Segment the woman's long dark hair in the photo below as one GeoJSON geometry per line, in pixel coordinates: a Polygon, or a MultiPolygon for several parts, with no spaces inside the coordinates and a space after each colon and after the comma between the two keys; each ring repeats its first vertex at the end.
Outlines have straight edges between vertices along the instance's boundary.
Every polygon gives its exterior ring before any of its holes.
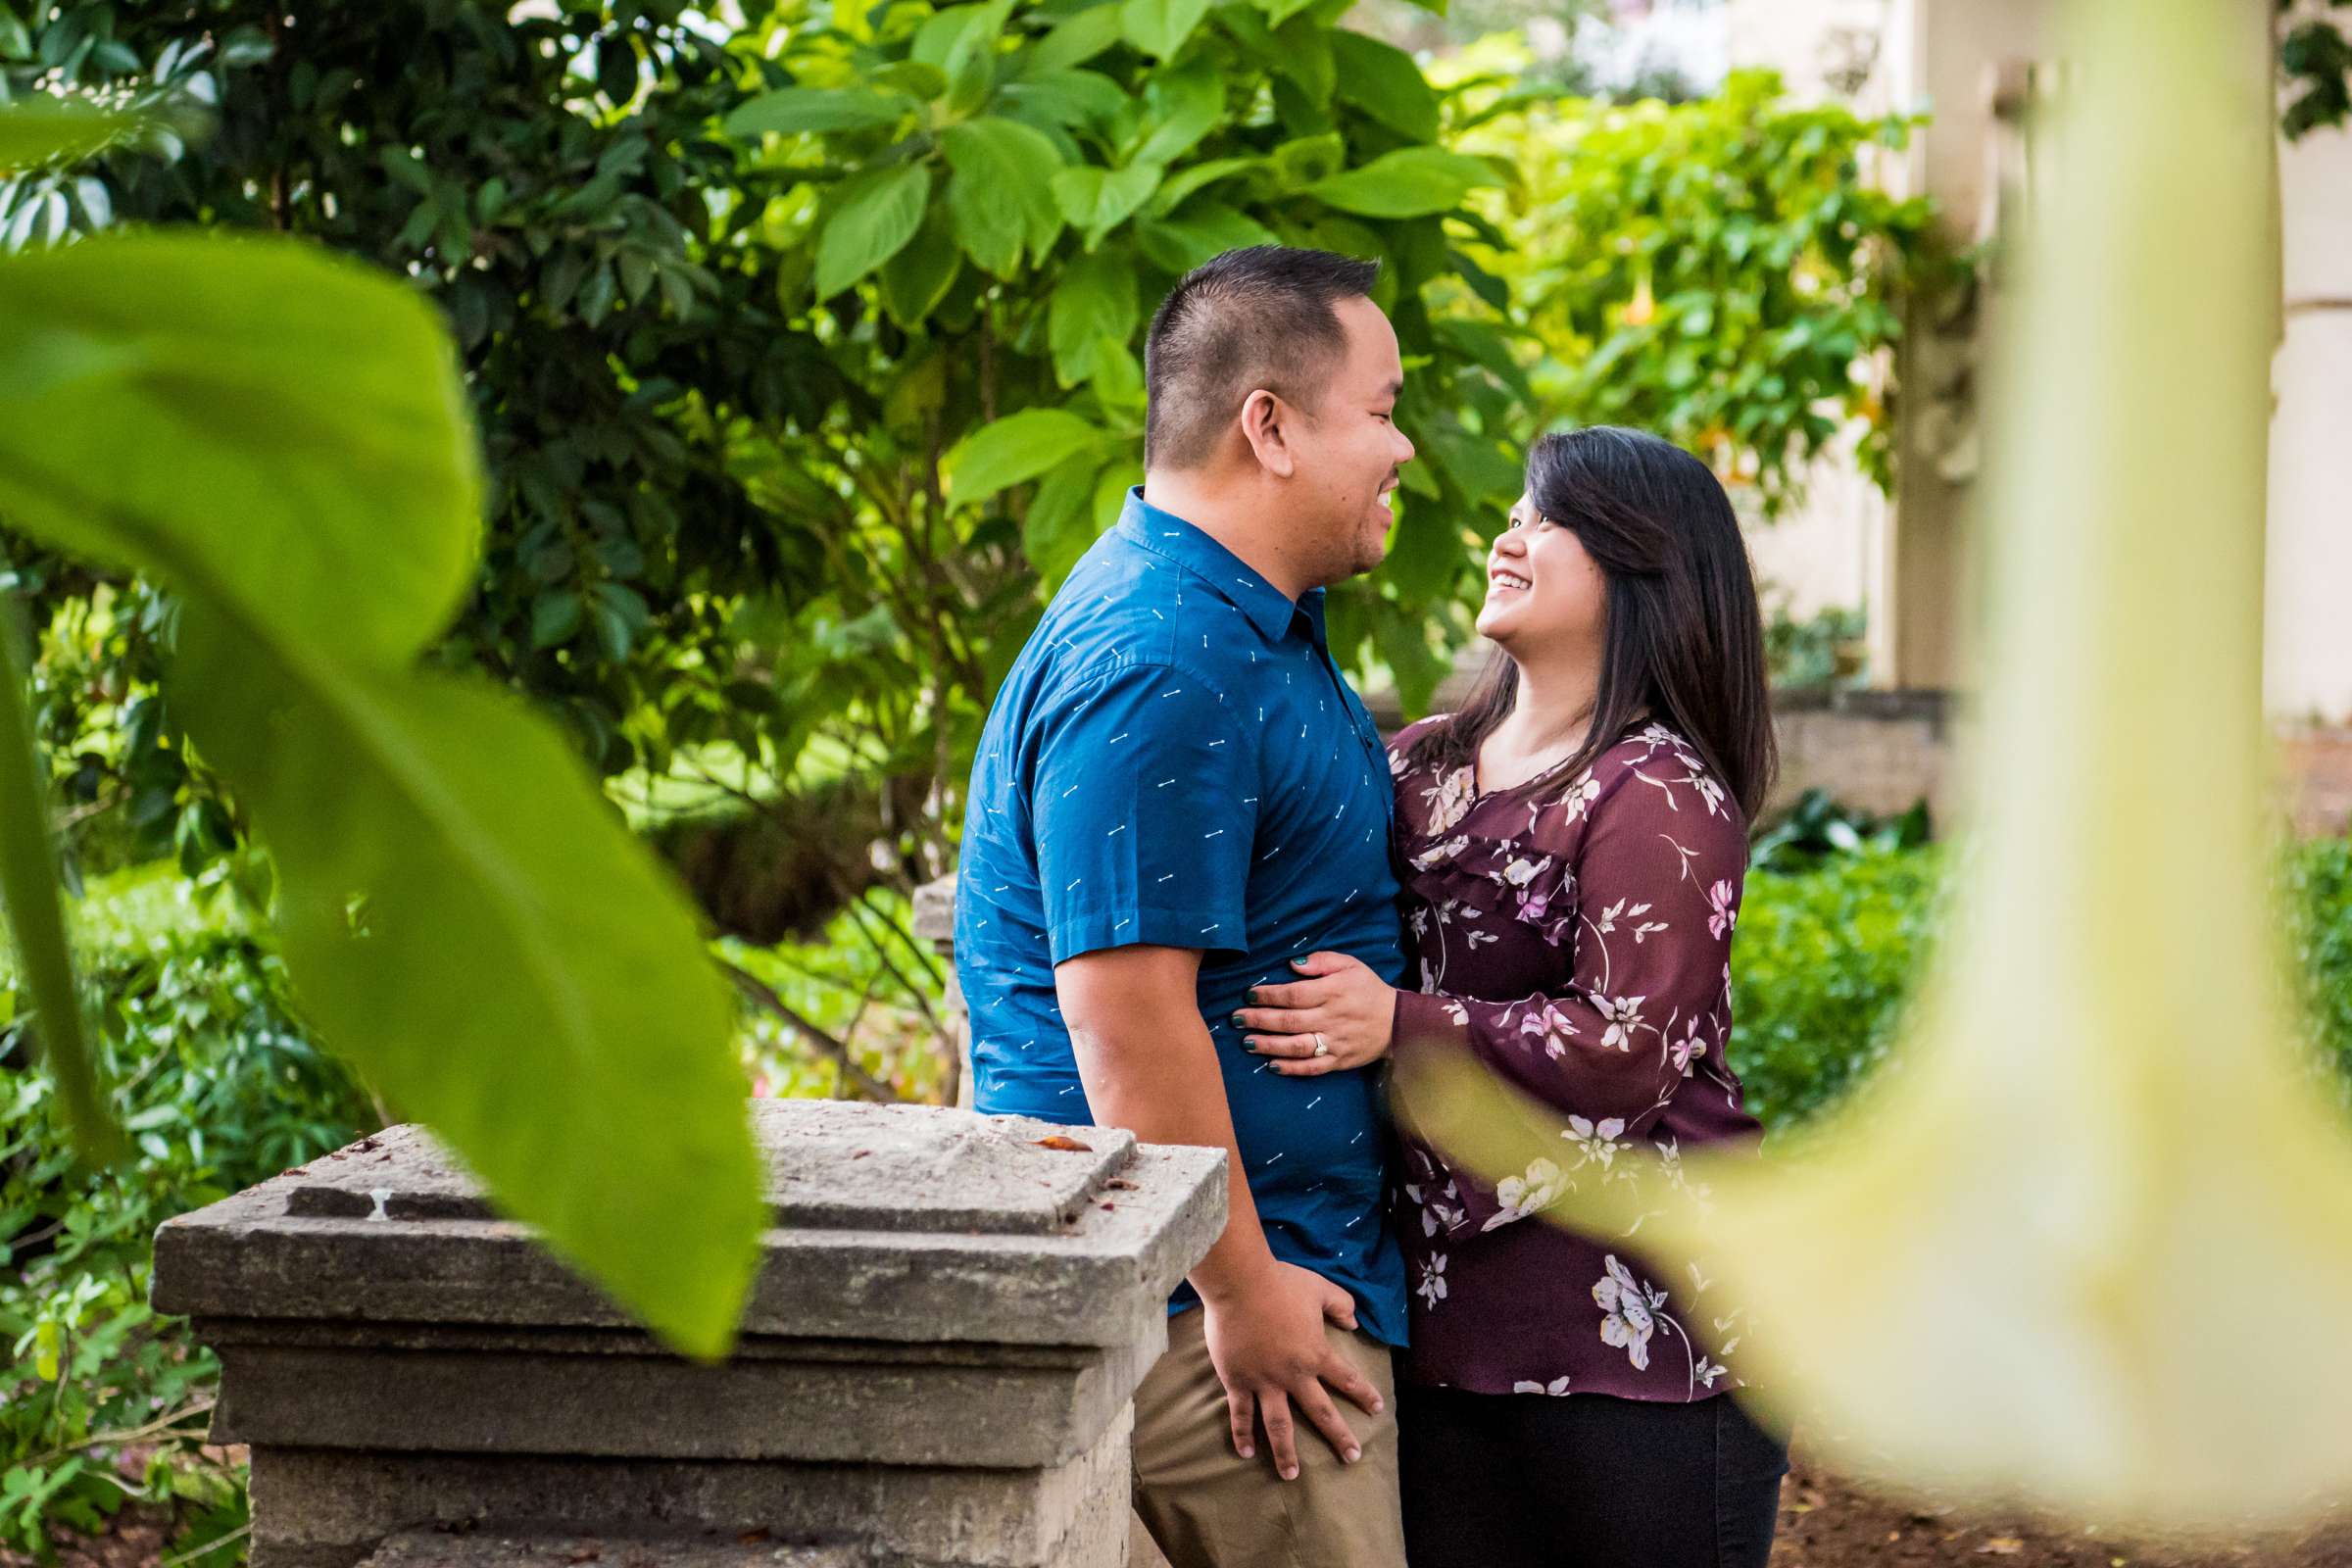
{"type": "MultiPolygon", "coordinates": [[[[1645,713],[1680,732],[1753,821],[1777,771],[1777,749],[1770,716],[1760,611],[1746,547],[1727,495],[1707,466],[1667,442],[1632,429],[1602,426],[1545,435],[1537,441],[1527,461],[1526,483],[1532,503],[1544,519],[1572,530],[1605,577],[1603,653],[1592,722],[1577,753],[1542,777],[1574,776],[1619,740],[1645,713]]],[[[1416,764],[1456,767],[1474,760],[1481,743],[1514,708],[1518,690],[1517,665],[1499,650],[1471,697],[1451,715],[1415,739],[1410,760],[1416,764]]]]}

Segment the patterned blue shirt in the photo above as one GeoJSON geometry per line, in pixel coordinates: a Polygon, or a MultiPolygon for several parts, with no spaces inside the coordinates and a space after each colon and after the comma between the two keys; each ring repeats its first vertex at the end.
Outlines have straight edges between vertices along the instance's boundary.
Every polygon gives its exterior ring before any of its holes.
{"type": "Polygon", "coordinates": [[[1318,1272],[1354,1295],[1360,1328],[1390,1345],[1404,1343],[1404,1282],[1399,1252],[1384,1219],[1385,1106],[1372,1069],[1287,1078],[1248,1052],[1230,1018],[1252,984],[1294,979],[1287,960],[1322,949],[1353,955],[1395,984],[1405,972],[1396,882],[1390,857],[1392,779],[1378,730],[1328,656],[1320,589],[1294,602],[1203,532],[1133,493],[1120,519],[1076,565],[1008,673],[986,722],[971,781],[957,888],[955,953],[972,1022],[976,1107],[1073,1123],[1092,1120],[1055,998],[1054,964],[1088,952],[1139,944],[1202,950],[1197,1000],[1217,1051],[1245,1174],[1274,1256],[1318,1272]]]}

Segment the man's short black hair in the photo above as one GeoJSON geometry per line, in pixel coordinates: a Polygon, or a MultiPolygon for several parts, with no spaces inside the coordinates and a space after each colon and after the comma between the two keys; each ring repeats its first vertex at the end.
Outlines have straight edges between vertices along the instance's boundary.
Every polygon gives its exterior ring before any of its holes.
{"type": "Polygon", "coordinates": [[[1147,466],[1182,469],[1202,464],[1250,392],[1262,388],[1310,413],[1345,350],[1346,338],[1334,308],[1345,299],[1370,296],[1381,264],[1323,251],[1268,245],[1225,252],[1187,274],[1166,297],[1153,317],[1147,342],[1147,466]]]}

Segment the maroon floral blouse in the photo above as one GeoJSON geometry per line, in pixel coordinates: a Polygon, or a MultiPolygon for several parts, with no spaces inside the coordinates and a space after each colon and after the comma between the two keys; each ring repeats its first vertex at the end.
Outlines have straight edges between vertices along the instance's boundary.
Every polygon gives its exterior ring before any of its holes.
{"type": "Polygon", "coordinates": [[[1644,723],[1573,780],[1479,796],[1472,768],[1407,768],[1403,753],[1428,722],[1401,732],[1391,746],[1408,926],[1419,956],[1419,992],[1398,992],[1394,1051],[1401,1060],[1423,1053],[1464,1054],[1566,1117],[1560,1152],[1491,1188],[1407,1134],[1394,1205],[1413,1290],[1407,1381],[1488,1394],[1608,1395],[1651,1401],[1691,1401],[1740,1384],[1733,1363],[1745,1323],[1697,1263],[1670,1279],[1614,1237],[1584,1237],[1535,1217],[1582,1181],[1684,1182],[1681,1151],[1757,1133],[1724,1054],[1731,1025],[1729,958],[1748,850],[1742,813],[1683,739],[1662,724],[1644,723]]]}

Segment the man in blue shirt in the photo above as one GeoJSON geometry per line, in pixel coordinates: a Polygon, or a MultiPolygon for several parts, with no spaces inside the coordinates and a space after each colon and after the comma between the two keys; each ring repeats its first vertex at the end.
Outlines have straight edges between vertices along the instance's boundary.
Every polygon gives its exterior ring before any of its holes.
{"type": "Polygon", "coordinates": [[[1383,559],[1398,471],[1415,450],[1393,421],[1402,377],[1395,330],[1369,297],[1378,264],[1272,246],[1227,253],[1186,276],[1157,311],[1147,343],[1147,480],[1056,595],[997,695],[972,774],[958,886],[955,951],[971,1013],[977,1108],[1130,1128],[1148,1142],[1221,1147],[1229,1153],[1230,1223],[1172,1306],[1169,1350],[1138,1393],[1135,1447],[1137,1510],[1177,1568],[1255,1562],[1401,1568],[1390,1349],[1403,1341],[1404,1273],[1382,1215],[1384,1116],[1376,1080],[1365,1070],[1291,1079],[1249,1052],[1232,1018],[1253,985],[1295,978],[1288,966],[1319,951],[1347,953],[1395,982],[1405,968],[1389,843],[1393,797],[1382,741],[1326,649],[1322,590],[1383,559]],[[1294,1406],[1325,1441],[1296,1433],[1294,1406]],[[1364,1413],[1344,1417],[1334,1391],[1364,1413]]]}

